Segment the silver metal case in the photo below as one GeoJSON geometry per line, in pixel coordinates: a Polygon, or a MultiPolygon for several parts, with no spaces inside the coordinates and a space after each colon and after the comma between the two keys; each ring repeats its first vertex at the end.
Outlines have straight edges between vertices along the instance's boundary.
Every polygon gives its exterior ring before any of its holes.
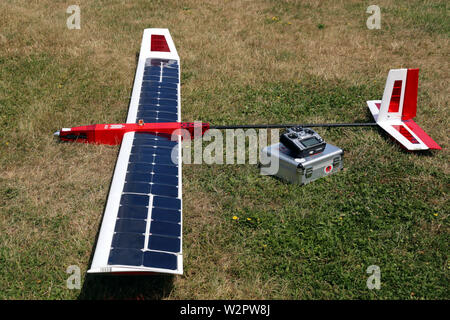
{"type": "Polygon", "coordinates": [[[303,185],[318,179],[340,171],[343,167],[343,150],[333,145],[327,143],[323,152],[302,158],[294,157],[288,148],[281,143],[277,143],[269,146],[261,150],[261,158],[260,168],[261,174],[268,175],[274,175],[284,180],[289,182],[303,185]],[[278,169],[277,165],[274,161],[278,161],[278,169]]]}

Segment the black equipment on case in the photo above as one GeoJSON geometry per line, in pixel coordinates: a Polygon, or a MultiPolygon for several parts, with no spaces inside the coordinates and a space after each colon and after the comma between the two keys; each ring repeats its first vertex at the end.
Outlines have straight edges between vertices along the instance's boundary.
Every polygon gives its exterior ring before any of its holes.
{"type": "Polygon", "coordinates": [[[298,157],[304,157],[319,153],[324,151],[326,143],[315,131],[309,128],[296,127],[292,127],[287,129],[285,133],[280,136],[280,142],[282,142],[284,146],[291,150],[294,155],[298,157]]]}

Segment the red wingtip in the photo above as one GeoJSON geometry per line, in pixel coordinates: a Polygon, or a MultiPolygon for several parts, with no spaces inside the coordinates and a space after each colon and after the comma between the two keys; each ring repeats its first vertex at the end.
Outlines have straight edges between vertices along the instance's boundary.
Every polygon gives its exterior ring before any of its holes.
{"type": "Polygon", "coordinates": [[[427,145],[429,149],[441,150],[442,149],[429,135],[424,132],[424,130],[411,119],[409,119],[402,122],[410,129],[427,145]]]}
{"type": "Polygon", "coordinates": [[[170,52],[167,42],[164,35],[158,35],[152,34],[151,37],[151,51],[168,52],[170,52]]]}

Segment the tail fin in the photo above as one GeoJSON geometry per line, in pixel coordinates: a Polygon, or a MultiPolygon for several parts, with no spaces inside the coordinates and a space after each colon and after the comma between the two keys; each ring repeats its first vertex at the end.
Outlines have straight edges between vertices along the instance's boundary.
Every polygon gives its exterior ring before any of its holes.
{"type": "Polygon", "coordinates": [[[419,69],[394,69],[389,72],[384,91],[383,97],[381,101],[367,101],[369,108],[377,123],[394,138],[409,150],[441,149],[442,148],[420,128],[412,119],[416,116],[417,104],[418,83],[419,69]]]}
{"type": "Polygon", "coordinates": [[[419,69],[397,69],[395,70],[390,70],[386,83],[378,118],[380,120],[399,119],[403,119],[405,120],[414,118],[416,115],[417,103],[418,81],[419,69]]]}

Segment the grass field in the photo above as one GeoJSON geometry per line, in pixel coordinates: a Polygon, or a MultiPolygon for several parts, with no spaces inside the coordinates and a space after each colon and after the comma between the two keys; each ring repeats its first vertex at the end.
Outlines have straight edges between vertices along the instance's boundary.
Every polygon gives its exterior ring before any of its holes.
{"type": "Polygon", "coordinates": [[[2,0],[0,10],[0,299],[449,299],[449,154],[448,150],[450,22],[448,1],[380,0],[381,30],[369,30],[366,25],[368,1],[211,1],[205,4],[199,1],[76,1],[81,9],[81,30],[69,30],[66,25],[68,1],[24,1],[2,0]],[[57,144],[51,134],[60,128],[95,123],[116,123],[125,122],[143,29],[152,27],[169,28],[182,62],[182,121],[198,120],[215,124],[371,121],[365,100],[381,99],[388,69],[407,67],[420,68],[417,122],[444,148],[440,152],[406,153],[378,129],[322,129],[317,131],[328,141],[345,149],[345,171],[300,188],[260,174],[255,165],[183,165],[183,229],[184,276],[96,277],[85,276],[93,252],[119,147],[57,144]],[[78,265],[82,273],[82,290],[66,288],[67,266],[78,265]],[[381,271],[381,290],[369,290],[366,285],[368,266],[377,264],[381,271]]]}

